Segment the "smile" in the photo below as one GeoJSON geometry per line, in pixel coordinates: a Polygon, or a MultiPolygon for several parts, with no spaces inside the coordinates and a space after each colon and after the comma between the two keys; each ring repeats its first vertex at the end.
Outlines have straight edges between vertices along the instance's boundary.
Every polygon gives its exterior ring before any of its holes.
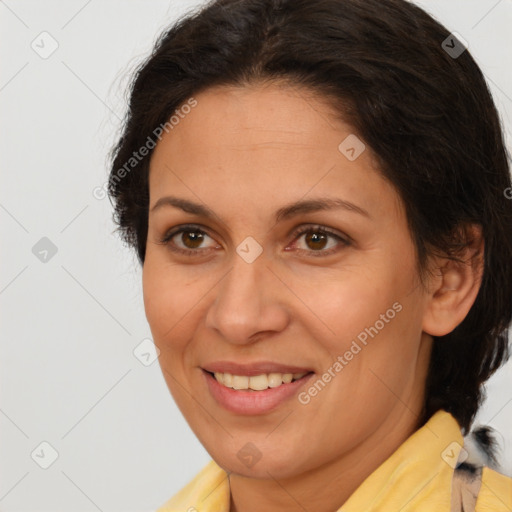
{"type": "Polygon", "coordinates": [[[254,376],[235,375],[228,373],[215,372],[213,375],[217,382],[228,388],[236,390],[244,390],[261,391],[270,388],[275,388],[292,382],[298,380],[307,375],[307,372],[297,373],[274,373],[262,374],[254,376]]]}
{"type": "Polygon", "coordinates": [[[204,377],[207,390],[217,405],[230,412],[239,415],[257,415],[269,413],[277,409],[286,402],[294,398],[313,376],[315,372],[292,372],[282,373],[278,372],[262,373],[253,371],[254,375],[243,375],[225,372],[213,372],[203,369],[202,373],[204,377]]]}

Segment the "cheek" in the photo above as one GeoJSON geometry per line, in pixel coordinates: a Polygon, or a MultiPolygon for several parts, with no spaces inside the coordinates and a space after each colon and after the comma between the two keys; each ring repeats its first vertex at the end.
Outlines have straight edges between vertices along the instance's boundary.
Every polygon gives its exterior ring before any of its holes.
{"type": "Polygon", "coordinates": [[[419,288],[414,288],[414,267],[404,264],[401,268],[391,264],[386,265],[374,263],[329,276],[318,273],[317,277],[303,282],[297,290],[297,295],[307,298],[306,303],[312,311],[302,315],[311,338],[315,340],[316,350],[322,349],[322,367],[336,374],[336,382],[324,396],[335,403],[347,399],[345,407],[355,407],[351,402],[353,396],[369,397],[382,393],[382,399],[393,399],[392,393],[379,381],[379,377],[385,380],[393,390],[399,390],[403,386],[408,387],[411,376],[410,368],[415,368],[421,334],[421,296],[419,288]],[[342,370],[338,364],[338,372],[332,365],[342,356],[342,370]]]}
{"type": "Polygon", "coordinates": [[[386,271],[371,272],[362,268],[353,268],[327,274],[324,269],[318,272],[312,271],[302,279],[296,279],[293,288],[296,295],[303,301],[301,317],[304,321],[307,317],[309,326],[316,339],[322,339],[329,344],[331,349],[342,348],[345,343],[351,341],[367,328],[378,322],[380,327],[382,322],[381,315],[392,321],[396,315],[396,311],[392,306],[397,302],[401,302],[407,288],[404,282],[395,280],[393,275],[386,271]]]}
{"type": "Polygon", "coordinates": [[[207,291],[184,273],[183,269],[164,261],[159,261],[157,257],[147,253],[143,271],[143,291],[145,312],[151,331],[154,343],[160,351],[158,361],[170,392],[178,406],[187,417],[194,412],[194,402],[190,400],[189,393],[183,390],[190,387],[189,376],[192,352],[189,348],[189,343],[198,324],[198,315],[204,314],[200,309],[201,299],[207,291]]]}
{"type": "Polygon", "coordinates": [[[194,309],[198,307],[201,298],[204,294],[203,287],[198,285],[197,281],[186,274],[177,266],[164,262],[159,258],[149,253],[146,257],[143,270],[143,290],[145,313],[153,335],[154,341],[159,347],[166,346],[172,350],[179,349],[179,340],[183,338],[183,330],[187,325],[190,329],[190,320],[193,316],[194,309]]]}

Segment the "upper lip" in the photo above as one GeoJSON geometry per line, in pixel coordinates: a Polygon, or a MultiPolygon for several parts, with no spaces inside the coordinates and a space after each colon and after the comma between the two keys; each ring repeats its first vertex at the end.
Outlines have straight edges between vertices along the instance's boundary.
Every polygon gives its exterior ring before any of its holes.
{"type": "Polygon", "coordinates": [[[298,373],[308,373],[312,371],[310,368],[301,367],[297,366],[284,364],[268,361],[262,361],[246,364],[238,363],[231,361],[217,361],[205,365],[201,368],[211,373],[228,373],[233,375],[248,376],[255,376],[263,374],[276,373],[289,373],[293,374],[298,373]]]}

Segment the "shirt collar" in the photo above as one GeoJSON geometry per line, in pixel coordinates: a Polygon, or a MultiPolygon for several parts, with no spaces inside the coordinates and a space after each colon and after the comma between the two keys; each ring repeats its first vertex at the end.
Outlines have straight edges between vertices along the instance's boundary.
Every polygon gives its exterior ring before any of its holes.
{"type": "Polygon", "coordinates": [[[453,473],[464,440],[459,425],[452,415],[443,410],[438,410],[426,424],[415,432],[385,461],[371,474],[362,483],[339,510],[338,512],[371,512],[381,510],[389,510],[404,512],[432,512],[450,512],[450,492],[453,473]]]}

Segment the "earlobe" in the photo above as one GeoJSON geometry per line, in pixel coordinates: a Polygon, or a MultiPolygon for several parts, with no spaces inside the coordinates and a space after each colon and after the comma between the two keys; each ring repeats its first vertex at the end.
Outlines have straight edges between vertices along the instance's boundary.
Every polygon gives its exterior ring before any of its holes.
{"type": "Polygon", "coordinates": [[[454,330],[466,317],[476,299],[481,285],[484,255],[484,245],[480,227],[472,226],[468,235],[468,244],[459,257],[458,261],[446,258],[436,258],[437,266],[436,277],[431,280],[431,284],[423,320],[423,331],[433,336],[443,336],[454,330]]]}

